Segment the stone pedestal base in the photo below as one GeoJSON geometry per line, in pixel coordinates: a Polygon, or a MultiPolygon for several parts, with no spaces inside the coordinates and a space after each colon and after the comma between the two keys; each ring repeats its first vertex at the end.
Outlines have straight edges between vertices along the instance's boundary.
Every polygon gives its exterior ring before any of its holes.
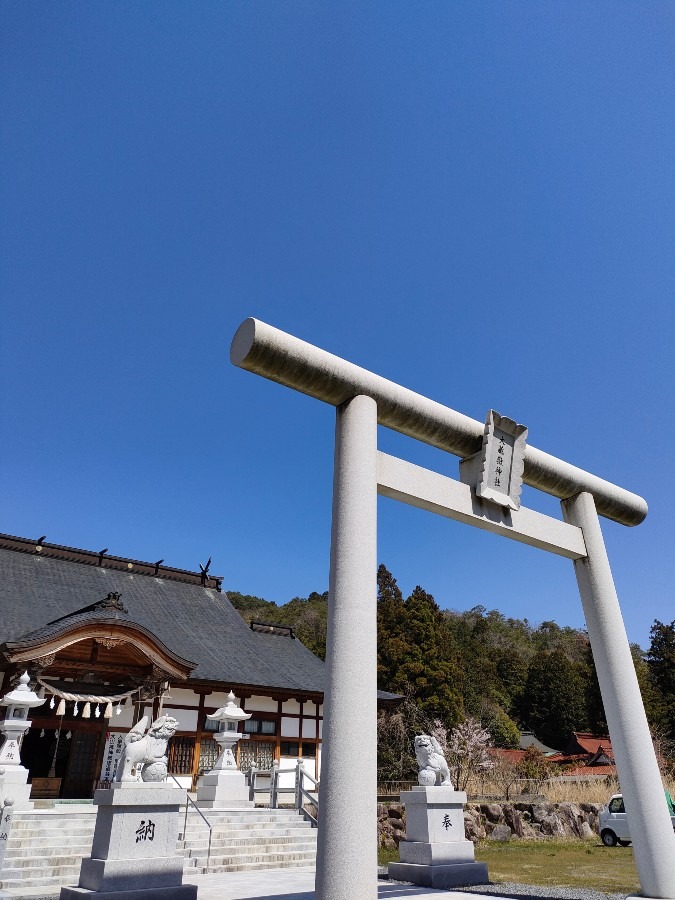
{"type": "Polygon", "coordinates": [[[473,863],[424,865],[408,863],[391,863],[388,867],[389,877],[395,880],[406,881],[422,886],[441,889],[451,887],[467,885],[485,884],[489,882],[487,865],[485,863],[471,862],[473,863]]]}
{"type": "Polygon", "coordinates": [[[27,810],[32,810],[35,804],[30,800],[31,786],[27,781],[29,773],[27,769],[20,765],[18,766],[6,766],[2,784],[2,791],[4,796],[12,798],[14,801],[13,807],[14,811],[27,810]]]}
{"type": "Polygon", "coordinates": [[[254,802],[249,799],[249,791],[244,774],[237,769],[214,769],[201,777],[198,782],[197,789],[197,806],[204,808],[231,808],[254,807],[254,802]]]}
{"type": "Polygon", "coordinates": [[[400,862],[405,863],[425,865],[459,864],[474,863],[474,847],[472,842],[468,840],[463,840],[455,842],[430,843],[401,840],[399,846],[400,862]]]}
{"type": "Polygon", "coordinates": [[[197,885],[181,885],[172,887],[136,889],[128,891],[91,891],[87,889],[78,887],[65,887],[61,889],[60,900],[83,900],[87,898],[91,900],[196,900],[198,889],[197,885]]]}
{"type": "Polygon", "coordinates": [[[176,844],[179,827],[179,811],[183,796],[180,790],[163,783],[121,782],[108,789],[95,791],[94,802],[98,807],[91,857],[82,860],[78,886],[61,888],[60,900],[73,900],[87,896],[105,900],[193,900],[197,892],[196,885],[182,885],[184,859],[176,855],[176,844]]]}
{"type": "MultiPolygon", "coordinates": [[[[657,898],[652,897],[648,895],[638,894],[640,895],[627,895],[625,900],[657,900],[657,898]]],[[[675,893],[675,892],[669,892],[670,893],[675,893]]]]}
{"type": "Polygon", "coordinates": [[[406,839],[399,843],[400,862],[388,864],[388,874],[392,879],[411,882],[426,887],[440,888],[488,883],[487,864],[475,862],[473,843],[465,839],[463,809],[466,802],[466,794],[447,787],[438,786],[426,787],[419,786],[401,794],[401,802],[406,806],[406,839]]]}

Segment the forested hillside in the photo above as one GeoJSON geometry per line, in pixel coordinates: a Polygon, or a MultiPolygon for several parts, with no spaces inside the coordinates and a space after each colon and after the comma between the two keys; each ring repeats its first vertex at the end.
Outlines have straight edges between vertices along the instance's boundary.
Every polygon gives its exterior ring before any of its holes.
{"type": "Polygon", "coordinates": [[[297,597],[282,606],[255,596],[242,594],[236,591],[227,591],[227,596],[246,622],[254,621],[292,626],[298,638],[314,653],[325,660],[326,641],[327,605],[328,591],[321,594],[313,592],[306,598],[297,597]]]}
{"type": "MultiPolygon", "coordinates": [[[[564,746],[572,730],[606,734],[606,725],[587,633],[549,621],[534,623],[504,616],[500,611],[479,606],[464,612],[441,610],[432,596],[419,586],[405,599],[391,573],[382,564],[378,571],[378,684],[381,689],[405,695],[411,708],[418,710],[429,720],[440,719],[448,729],[470,715],[490,730],[495,746],[516,747],[520,729],[531,729],[541,740],[558,750],[564,746]]],[[[633,655],[650,722],[663,736],[675,741],[675,621],[667,625],[656,620],[651,631],[651,644],[647,653],[633,645],[633,655]]],[[[327,593],[314,593],[281,605],[228,590],[230,600],[245,619],[291,625],[305,645],[323,659],[326,645],[327,593]]]]}

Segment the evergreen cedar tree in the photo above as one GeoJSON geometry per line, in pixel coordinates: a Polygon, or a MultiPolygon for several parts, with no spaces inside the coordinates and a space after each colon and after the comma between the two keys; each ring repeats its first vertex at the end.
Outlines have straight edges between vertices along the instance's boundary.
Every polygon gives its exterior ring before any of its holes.
{"type": "MultiPolygon", "coordinates": [[[[466,612],[441,610],[431,595],[418,585],[405,600],[393,574],[382,564],[377,572],[378,688],[403,695],[405,699],[389,729],[398,736],[430,729],[437,718],[448,731],[467,717],[473,717],[489,730],[496,747],[518,747],[519,728],[532,730],[541,741],[557,749],[564,749],[572,731],[608,732],[587,633],[548,621],[535,625],[479,605],[466,612]]],[[[656,620],[650,634],[652,644],[646,653],[633,644],[633,656],[650,723],[663,737],[675,742],[675,621],[668,625],[656,620]]],[[[298,597],[283,605],[228,590],[230,600],[246,621],[256,620],[293,626],[299,639],[321,659],[326,655],[327,592],[298,597]]]]}
{"type": "Polygon", "coordinates": [[[653,692],[652,701],[654,717],[661,727],[662,734],[671,742],[675,742],[675,620],[668,625],[656,620],[650,631],[651,645],[646,657],[646,663],[653,692]]]}

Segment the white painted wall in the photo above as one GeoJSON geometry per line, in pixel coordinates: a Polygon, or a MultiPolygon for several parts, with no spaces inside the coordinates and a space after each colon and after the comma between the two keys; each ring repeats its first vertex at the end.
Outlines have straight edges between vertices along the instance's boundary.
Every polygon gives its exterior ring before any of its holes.
{"type": "Polygon", "coordinates": [[[178,720],[179,724],[177,730],[180,731],[189,731],[196,732],[198,721],[198,711],[194,709],[171,709],[166,711],[167,714],[172,716],[178,720]]]}
{"type": "MultiPolygon", "coordinates": [[[[189,791],[192,789],[192,776],[178,775],[173,776],[180,785],[184,790],[189,791]]],[[[174,779],[168,779],[171,784],[175,785],[174,779]]]]}
{"type": "MultiPolygon", "coordinates": [[[[279,775],[279,787],[283,789],[287,788],[291,788],[295,786],[295,768],[297,761],[297,757],[292,757],[282,756],[280,759],[280,769],[293,769],[293,772],[283,773],[279,775]]],[[[284,802],[282,798],[280,802],[284,802]]],[[[290,795],[285,796],[290,797],[290,795]]]]}
{"type": "Polygon", "coordinates": [[[255,711],[276,713],[278,706],[277,701],[267,697],[255,695],[246,700],[246,711],[249,712],[255,711]]]}
{"type": "Polygon", "coordinates": [[[299,737],[299,719],[286,717],[282,717],[281,724],[281,737],[299,737]]]}
{"type": "Polygon", "coordinates": [[[171,704],[175,704],[186,707],[192,706],[197,707],[199,703],[199,696],[194,690],[190,690],[183,688],[178,688],[172,686],[168,694],[165,698],[165,703],[171,704]]]}
{"type": "Polygon", "coordinates": [[[126,728],[130,728],[132,724],[134,708],[131,704],[129,707],[122,706],[120,715],[115,714],[116,704],[113,708],[113,715],[109,721],[111,730],[122,730],[126,728]]]}
{"type": "MultiPolygon", "coordinates": [[[[315,760],[310,758],[309,759],[303,758],[303,770],[316,779],[316,767],[315,760]]],[[[306,788],[309,790],[311,786],[306,784],[306,788]]]]}

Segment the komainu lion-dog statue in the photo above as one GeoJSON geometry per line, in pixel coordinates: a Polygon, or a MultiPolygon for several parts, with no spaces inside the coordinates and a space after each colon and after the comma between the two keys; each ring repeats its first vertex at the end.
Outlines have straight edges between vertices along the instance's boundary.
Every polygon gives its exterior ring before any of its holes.
{"type": "Polygon", "coordinates": [[[415,753],[419,769],[418,780],[420,785],[427,786],[439,785],[452,787],[449,769],[441,748],[437,740],[432,736],[424,734],[416,736],[414,741],[415,753]]]}
{"type": "Polygon", "coordinates": [[[138,780],[138,767],[142,766],[140,775],[143,782],[161,782],[166,779],[168,762],[166,750],[168,740],[174,735],[179,723],[174,717],[163,715],[154,721],[147,730],[148,717],[144,716],[129,732],[125,737],[125,747],[114,776],[114,782],[132,782],[138,780]]]}

